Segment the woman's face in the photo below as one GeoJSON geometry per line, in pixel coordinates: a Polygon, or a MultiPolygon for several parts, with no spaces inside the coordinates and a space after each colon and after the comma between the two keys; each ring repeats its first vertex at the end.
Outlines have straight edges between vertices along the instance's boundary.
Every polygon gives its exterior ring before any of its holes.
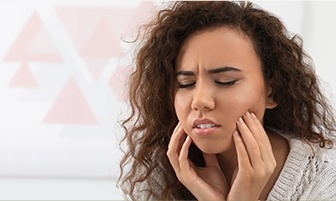
{"type": "Polygon", "coordinates": [[[261,63],[253,47],[251,40],[246,36],[234,30],[223,27],[198,32],[190,36],[183,44],[176,60],[176,82],[174,104],[177,116],[185,132],[190,136],[197,147],[206,153],[221,153],[229,150],[233,148],[232,134],[236,129],[236,121],[248,111],[255,113],[258,118],[262,120],[266,108],[274,108],[276,104],[270,95],[271,89],[265,84],[262,72],[261,63]]]}

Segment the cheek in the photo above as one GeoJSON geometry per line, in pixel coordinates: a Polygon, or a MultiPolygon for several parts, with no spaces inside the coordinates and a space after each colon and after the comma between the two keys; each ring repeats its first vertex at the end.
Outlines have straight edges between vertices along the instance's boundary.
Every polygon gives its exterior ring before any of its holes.
{"type": "Polygon", "coordinates": [[[174,102],[174,106],[176,114],[178,118],[178,119],[181,123],[185,121],[187,114],[188,111],[187,111],[189,107],[188,108],[187,102],[185,96],[184,96],[180,93],[175,93],[174,102]]]}
{"type": "Polygon", "coordinates": [[[174,101],[174,106],[177,118],[185,132],[188,133],[192,132],[191,131],[189,128],[188,123],[188,119],[189,115],[191,112],[191,102],[189,98],[188,94],[178,92],[175,94],[174,101]]]}
{"type": "Polygon", "coordinates": [[[256,117],[261,117],[263,114],[265,110],[266,99],[263,91],[259,91],[246,89],[247,90],[241,90],[240,93],[235,93],[235,95],[229,96],[231,98],[226,98],[225,110],[228,112],[227,114],[237,119],[243,115],[248,111],[253,112],[258,116],[256,117]]]}
{"type": "Polygon", "coordinates": [[[252,112],[260,119],[262,119],[263,116],[266,108],[266,91],[264,90],[262,91],[257,91],[253,92],[253,91],[249,93],[249,98],[250,96],[248,103],[247,101],[247,105],[249,105],[248,111],[252,112]]]}

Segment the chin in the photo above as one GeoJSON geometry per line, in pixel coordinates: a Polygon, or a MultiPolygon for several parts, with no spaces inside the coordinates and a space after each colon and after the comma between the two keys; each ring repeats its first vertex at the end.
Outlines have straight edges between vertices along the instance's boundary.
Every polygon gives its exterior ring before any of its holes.
{"type": "Polygon", "coordinates": [[[219,154],[227,151],[231,149],[231,148],[235,148],[232,146],[213,146],[215,145],[210,146],[198,145],[196,143],[196,145],[203,153],[208,154],[219,154]]]}

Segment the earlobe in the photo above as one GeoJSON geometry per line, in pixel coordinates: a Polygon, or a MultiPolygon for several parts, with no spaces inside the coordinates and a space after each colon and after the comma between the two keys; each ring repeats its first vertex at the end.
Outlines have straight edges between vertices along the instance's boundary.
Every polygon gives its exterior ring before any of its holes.
{"type": "Polygon", "coordinates": [[[271,87],[269,85],[268,90],[268,92],[266,102],[266,108],[268,109],[272,109],[276,107],[277,107],[278,103],[274,100],[273,95],[274,95],[271,87]]]}
{"type": "Polygon", "coordinates": [[[274,101],[273,97],[269,97],[267,98],[266,107],[268,109],[272,109],[276,107],[277,107],[278,104],[274,101]]]}

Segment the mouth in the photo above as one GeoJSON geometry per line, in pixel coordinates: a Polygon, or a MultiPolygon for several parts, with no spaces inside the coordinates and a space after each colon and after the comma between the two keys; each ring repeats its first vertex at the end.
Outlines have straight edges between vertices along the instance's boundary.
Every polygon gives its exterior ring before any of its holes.
{"type": "Polygon", "coordinates": [[[221,126],[217,124],[213,121],[209,119],[196,119],[193,124],[193,129],[199,131],[209,131],[219,127],[221,126]]]}
{"type": "Polygon", "coordinates": [[[202,129],[206,129],[210,128],[219,127],[217,125],[213,124],[197,124],[194,128],[202,129]]]}

